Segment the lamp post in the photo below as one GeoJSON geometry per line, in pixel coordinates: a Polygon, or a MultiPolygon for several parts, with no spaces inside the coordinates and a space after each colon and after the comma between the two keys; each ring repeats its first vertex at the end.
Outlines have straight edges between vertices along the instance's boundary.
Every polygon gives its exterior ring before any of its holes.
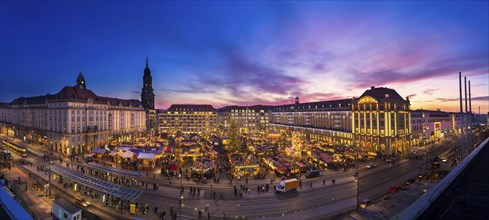
{"type": "Polygon", "coordinates": [[[182,183],[182,176],[180,171],[180,189],[181,187],[180,194],[179,204],[180,206],[180,215],[179,219],[181,220],[182,219],[182,215],[183,199],[183,193],[184,191],[182,183]]]}
{"type": "Polygon", "coordinates": [[[51,155],[48,155],[49,159],[48,175],[48,196],[51,196],[51,155]]]}
{"type": "Polygon", "coordinates": [[[357,193],[356,200],[356,204],[357,210],[359,207],[359,192],[360,194],[359,185],[359,171],[358,166],[359,168],[359,161],[358,163],[359,157],[359,149],[358,144],[355,145],[357,146],[356,153],[356,180],[357,178],[356,185],[356,192],[357,190],[356,195],[357,193]]]}

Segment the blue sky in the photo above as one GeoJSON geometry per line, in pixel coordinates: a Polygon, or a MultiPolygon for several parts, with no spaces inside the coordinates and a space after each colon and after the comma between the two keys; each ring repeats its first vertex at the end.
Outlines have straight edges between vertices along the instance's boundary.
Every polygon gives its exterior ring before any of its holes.
{"type": "Polygon", "coordinates": [[[139,99],[146,56],[148,55],[158,109],[177,103],[212,104],[217,107],[228,105],[277,104],[290,103],[296,95],[303,101],[316,101],[359,96],[372,85],[394,88],[404,97],[410,96],[413,108],[440,108],[451,111],[457,111],[458,71],[467,75],[472,84],[473,106],[480,106],[483,112],[489,111],[489,42],[489,2],[427,2],[409,1],[343,2],[337,1],[283,2],[251,1],[247,2],[205,1],[168,2],[152,1],[91,1],[81,2],[1,1],[0,9],[0,101],[8,102],[17,97],[57,93],[64,85],[74,85],[78,72],[83,71],[89,89],[102,96],[139,99]]]}

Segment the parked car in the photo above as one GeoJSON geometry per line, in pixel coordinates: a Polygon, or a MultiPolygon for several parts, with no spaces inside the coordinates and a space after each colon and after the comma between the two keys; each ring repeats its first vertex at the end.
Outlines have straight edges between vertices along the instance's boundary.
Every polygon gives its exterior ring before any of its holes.
{"type": "Polygon", "coordinates": [[[363,199],[360,204],[360,208],[365,208],[373,203],[372,202],[370,199],[363,199]]]}
{"type": "Polygon", "coordinates": [[[90,202],[87,201],[83,198],[76,198],[75,201],[75,203],[81,206],[85,207],[89,207],[91,205],[90,202]]]}
{"type": "Polygon", "coordinates": [[[369,169],[377,167],[376,166],[376,164],[374,163],[370,163],[365,167],[369,169]]]}

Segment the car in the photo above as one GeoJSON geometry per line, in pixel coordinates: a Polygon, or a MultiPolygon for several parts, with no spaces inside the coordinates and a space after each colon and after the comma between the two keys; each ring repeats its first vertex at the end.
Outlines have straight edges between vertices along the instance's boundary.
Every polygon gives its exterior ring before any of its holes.
{"type": "Polygon", "coordinates": [[[370,163],[365,167],[369,169],[377,167],[376,166],[376,164],[374,163],[370,163]]]}
{"type": "Polygon", "coordinates": [[[420,179],[420,180],[425,178],[426,176],[426,174],[422,173],[418,175],[418,179],[420,179]]]}
{"type": "Polygon", "coordinates": [[[372,201],[369,199],[363,199],[360,204],[360,208],[361,208],[363,209],[372,204],[372,201]]]}
{"type": "Polygon", "coordinates": [[[407,185],[409,185],[416,181],[415,179],[411,178],[409,179],[404,183],[407,185]]]}
{"type": "Polygon", "coordinates": [[[306,178],[311,178],[318,177],[320,175],[320,171],[318,170],[310,170],[312,171],[308,171],[305,175],[306,178]]]}
{"type": "Polygon", "coordinates": [[[440,157],[441,161],[444,163],[446,163],[448,160],[448,158],[446,157],[440,157]]]}
{"type": "Polygon", "coordinates": [[[83,198],[76,198],[75,201],[75,203],[81,206],[85,207],[89,207],[91,205],[90,202],[87,201],[83,198]]]}

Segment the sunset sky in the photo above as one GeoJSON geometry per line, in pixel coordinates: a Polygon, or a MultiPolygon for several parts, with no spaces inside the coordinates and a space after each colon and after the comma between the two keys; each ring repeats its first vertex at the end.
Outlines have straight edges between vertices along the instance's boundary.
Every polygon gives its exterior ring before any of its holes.
{"type": "Polygon", "coordinates": [[[439,109],[458,112],[458,71],[471,81],[474,111],[489,112],[489,5],[488,1],[411,2],[407,1],[341,2],[329,1],[287,2],[243,1],[239,2],[211,1],[164,2],[154,1],[60,2],[26,2],[0,1],[0,101],[9,102],[20,96],[33,96],[57,93],[66,85],[74,85],[80,70],[85,75],[87,87],[99,95],[122,98],[140,99],[145,58],[149,56],[149,65],[152,72],[157,108],[166,108],[173,104],[211,104],[218,108],[227,105],[279,104],[292,103],[294,97],[299,96],[302,102],[358,97],[371,86],[383,86],[395,89],[403,97],[410,97],[413,109],[439,109]]]}

